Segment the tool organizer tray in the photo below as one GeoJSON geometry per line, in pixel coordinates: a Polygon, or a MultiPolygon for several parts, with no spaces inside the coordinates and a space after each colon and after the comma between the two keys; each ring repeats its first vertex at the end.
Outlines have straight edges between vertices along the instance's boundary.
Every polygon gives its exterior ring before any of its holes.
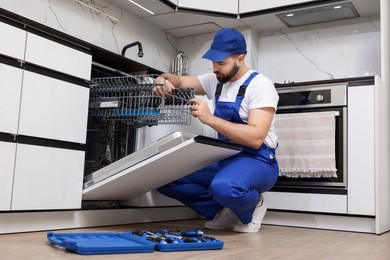
{"type": "Polygon", "coordinates": [[[132,231],[131,234],[136,235],[148,241],[151,241],[155,243],[155,250],[164,252],[177,251],[207,250],[215,250],[223,248],[224,242],[213,237],[205,236],[202,230],[177,231],[170,231],[166,230],[154,231],[144,230],[142,231],[132,231]]]}
{"type": "Polygon", "coordinates": [[[63,247],[69,251],[84,255],[101,254],[130,253],[140,253],[153,252],[155,247],[154,243],[141,238],[128,232],[124,233],[108,232],[84,233],[60,233],[48,232],[47,237],[52,244],[63,247]]]}
{"type": "Polygon", "coordinates": [[[47,232],[47,239],[53,244],[62,247],[69,251],[83,255],[106,254],[142,253],[149,253],[155,250],[164,252],[181,251],[208,250],[217,250],[223,248],[224,242],[215,238],[204,235],[202,231],[186,231],[191,233],[191,235],[184,235],[180,234],[176,231],[171,231],[157,232],[145,231],[119,232],[105,232],[83,233],[63,233],[47,232]]]}

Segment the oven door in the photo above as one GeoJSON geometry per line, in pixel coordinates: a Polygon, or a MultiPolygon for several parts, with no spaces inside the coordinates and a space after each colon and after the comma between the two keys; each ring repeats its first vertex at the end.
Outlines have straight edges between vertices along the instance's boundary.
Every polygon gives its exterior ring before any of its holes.
{"type": "Polygon", "coordinates": [[[294,178],[282,176],[279,176],[278,180],[273,189],[274,190],[280,190],[284,187],[288,187],[290,188],[295,187],[300,188],[309,187],[328,187],[345,189],[347,187],[347,183],[346,152],[346,139],[347,141],[346,135],[347,131],[346,127],[347,117],[347,107],[331,107],[329,108],[319,108],[303,109],[305,108],[283,110],[283,109],[278,110],[278,114],[295,113],[317,112],[334,111],[336,116],[335,117],[336,122],[335,123],[336,128],[335,135],[335,145],[336,149],[335,153],[336,159],[337,177],[333,177],[305,178],[294,178]]]}

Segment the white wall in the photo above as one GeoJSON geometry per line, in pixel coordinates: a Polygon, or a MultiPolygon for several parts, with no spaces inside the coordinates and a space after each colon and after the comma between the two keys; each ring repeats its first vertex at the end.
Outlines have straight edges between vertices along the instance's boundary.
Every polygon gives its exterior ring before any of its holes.
{"type": "Polygon", "coordinates": [[[126,57],[151,67],[164,71],[169,70],[171,59],[176,54],[175,43],[175,38],[169,36],[162,32],[162,30],[141,20],[134,16],[102,0],[85,0],[99,9],[120,20],[116,23],[106,16],[97,13],[73,0],[35,0],[31,1],[21,0],[0,0],[0,7],[9,11],[25,17],[52,28],[116,53],[121,54],[122,48],[126,45],[135,41],[139,41],[143,44],[144,58],[137,57],[138,50],[133,48],[126,51],[126,57]]]}

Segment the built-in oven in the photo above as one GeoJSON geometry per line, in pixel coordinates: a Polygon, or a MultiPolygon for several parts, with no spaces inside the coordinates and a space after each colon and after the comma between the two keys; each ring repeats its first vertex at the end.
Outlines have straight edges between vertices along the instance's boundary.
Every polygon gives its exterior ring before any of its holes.
{"type": "Polygon", "coordinates": [[[276,85],[277,91],[279,95],[279,100],[277,114],[285,114],[308,113],[331,111],[334,112],[335,128],[335,155],[336,173],[337,177],[293,177],[279,176],[276,184],[273,189],[276,191],[295,191],[300,192],[303,190],[310,192],[326,192],[332,190],[331,194],[335,192],[342,193],[346,193],[347,181],[347,167],[346,163],[347,153],[347,88],[348,82],[340,83],[314,84],[303,85],[293,84],[284,84],[276,85]]]}

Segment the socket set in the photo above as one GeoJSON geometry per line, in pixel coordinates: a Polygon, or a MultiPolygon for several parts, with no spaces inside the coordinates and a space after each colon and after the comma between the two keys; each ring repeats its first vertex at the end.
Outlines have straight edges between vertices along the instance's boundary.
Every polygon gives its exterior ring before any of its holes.
{"type": "Polygon", "coordinates": [[[151,230],[137,230],[131,232],[132,234],[140,237],[148,241],[155,243],[155,250],[160,251],[178,251],[199,250],[222,249],[224,242],[213,237],[206,236],[202,230],[159,230],[155,231],[151,230]]]}
{"type": "Polygon", "coordinates": [[[129,232],[111,232],[79,233],[63,233],[47,232],[47,238],[52,244],[64,248],[69,251],[83,255],[131,253],[149,253],[155,251],[169,252],[174,251],[212,250],[223,249],[224,242],[213,237],[206,236],[202,230],[175,230],[171,231],[165,230],[159,230],[155,231],[149,230],[137,230],[129,232]]]}

